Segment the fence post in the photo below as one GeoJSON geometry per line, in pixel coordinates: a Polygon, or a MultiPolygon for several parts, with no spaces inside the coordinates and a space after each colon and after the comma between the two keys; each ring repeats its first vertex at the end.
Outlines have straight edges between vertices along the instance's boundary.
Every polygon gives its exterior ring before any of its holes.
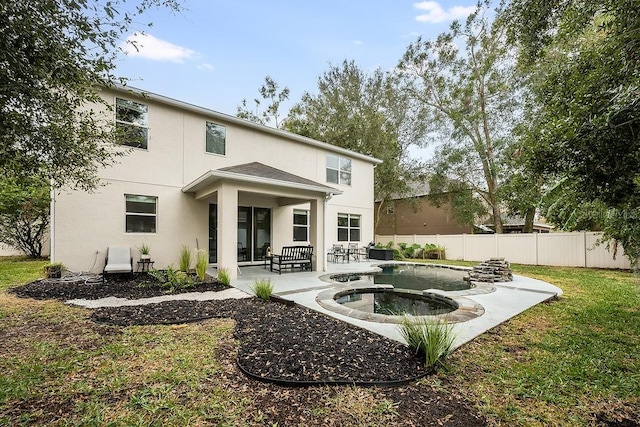
{"type": "Polygon", "coordinates": [[[462,251],[463,257],[463,261],[466,261],[466,233],[463,233],[462,238],[463,238],[462,240],[463,246],[462,251]]]}
{"type": "Polygon", "coordinates": [[[583,239],[584,256],[583,261],[583,265],[586,269],[587,265],[587,254],[586,231],[582,231],[583,239]]]}
{"type": "Polygon", "coordinates": [[[540,233],[538,232],[539,233],[534,233],[535,237],[534,241],[535,255],[535,265],[538,266],[539,264],[539,245],[538,238],[540,233]]]}

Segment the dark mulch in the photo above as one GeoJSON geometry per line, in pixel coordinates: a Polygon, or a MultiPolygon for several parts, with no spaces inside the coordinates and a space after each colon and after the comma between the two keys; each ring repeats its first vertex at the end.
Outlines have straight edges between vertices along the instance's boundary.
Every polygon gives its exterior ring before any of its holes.
{"type": "MultiPolygon", "coordinates": [[[[133,299],[152,297],[166,294],[166,290],[153,278],[145,273],[141,273],[132,277],[128,275],[110,275],[103,284],[101,277],[91,276],[72,276],[61,279],[43,279],[18,287],[8,290],[18,296],[42,300],[47,299],[57,299],[63,301],[74,299],[98,299],[108,297],[115,297],[133,299]]],[[[198,283],[193,287],[176,290],[174,293],[217,291],[229,288],[222,284],[213,277],[206,275],[204,283],[198,283]]]]}
{"type": "MultiPolygon", "coordinates": [[[[241,342],[237,353],[237,365],[251,377],[275,381],[276,384],[264,384],[271,392],[255,394],[256,404],[264,411],[268,418],[286,423],[307,418],[307,410],[326,392],[316,387],[305,388],[290,394],[288,388],[277,384],[362,384],[371,385],[407,381],[426,374],[423,361],[404,345],[300,306],[263,301],[255,299],[211,301],[169,301],[150,305],[95,309],[90,316],[97,323],[121,326],[184,323],[210,318],[233,318],[236,322],[235,337],[241,342]],[[285,401],[276,397],[281,394],[288,396],[285,401]]],[[[400,425],[482,426],[487,423],[464,397],[411,381],[407,385],[375,389],[376,397],[394,402],[402,419],[400,425]]],[[[137,281],[93,283],[38,281],[11,291],[19,296],[46,299],[98,298],[108,296],[135,298],[158,295],[164,292],[157,286],[137,286],[137,281]]],[[[206,288],[196,290],[218,290],[224,287],[217,283],[208,283],[206,288]]]]}
{"type": "Polygon", "coordinates": [[[96,309],[91,318],[98,322],[118,325],[182,323],[198,319],[217,317],[233,318],[237,323],[235,335],[241,344],[238,354],[238,364],[246,373],[264,379],[294,383],[376,383],[407,381],[425,374],[424,361],[405,346],[368,331],[326,316],[303,307],[251,299],[252,300],[194,301],[172,301],[149,305],[96,309]]]}

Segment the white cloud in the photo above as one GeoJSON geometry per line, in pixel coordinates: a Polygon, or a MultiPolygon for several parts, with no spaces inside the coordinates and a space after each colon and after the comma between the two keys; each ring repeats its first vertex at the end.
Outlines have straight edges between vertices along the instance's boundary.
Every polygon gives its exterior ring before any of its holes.
{"type": "Polygon", "coordinates": [[[212,64],[206,63],[204,63],[197,66],[197,69],[207,71],[212,71],[214,70],[214,66],[212,64]]]}
{"type": "Polygon", "coordinates": [[[445,11],[439,3],[435,1],[423,1],[418,3],[413,4],[414,8],[426,12],[417,15],[415,19],[420,22],[438,23],[466,17],[478,8],[475,6],[454,6],[445,11]]]}
{"type": "Polygon", "coordinates": [[[361,40],[354,40],[351,42],[355,45],[362,45],[363,43],[363,41],[361,40]]]}
{"type": "Polygon", "coordinates": [[[186,59],[192,57],[195,53],[194,51],[184,47],[173,44],[155,37],[147,33],[135,32],[128,36],[126,40],[121,47],[126,54],[133,57],[139,57],[159,61],[182,63],[186,59]]]}

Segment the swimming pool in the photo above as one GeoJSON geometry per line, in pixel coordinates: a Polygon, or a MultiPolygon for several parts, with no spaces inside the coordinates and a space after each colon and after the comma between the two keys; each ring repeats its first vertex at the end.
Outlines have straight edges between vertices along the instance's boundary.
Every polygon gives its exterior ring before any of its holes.
{"type": "Polygon", "coordinates": [[[355,281],[367,281],[377,285],[392,285],[394,288],[421,291],[429,289],[436,289],[446,291],[461,291],[471,289],[473,285],[464,279],[469,273],[469,269],[460,269],[448,266],[439,266],[426,264],[382,264],[377,266],[380,271],[361,273],[344,273],[331,275],[330,280],[342,283],[347,283],[355,281]]]}
{"type": "Polygon", "coordinates": [[[445,297],[431,294],[427,295],[413,292],[404,292],[393,289],[353,289],[337,293],[334,297],[335,301],[345,307],[367,313],[373,313],[385,315],[395,315],[410,314],[416,316],[429,316],[446,314],[458,309],[458,305],[452,299],[445,297]]]}

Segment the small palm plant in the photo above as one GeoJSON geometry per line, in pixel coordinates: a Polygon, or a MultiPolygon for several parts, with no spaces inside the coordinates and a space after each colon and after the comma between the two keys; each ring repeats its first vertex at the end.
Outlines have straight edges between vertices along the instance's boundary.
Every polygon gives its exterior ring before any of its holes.
{"type": "Polygon", "coordinates": [[[262,299],[268,301],[273,292],[273,286],[269,279],[260,279],[253,284],[252,289],[257,297],[262,299]]]}

